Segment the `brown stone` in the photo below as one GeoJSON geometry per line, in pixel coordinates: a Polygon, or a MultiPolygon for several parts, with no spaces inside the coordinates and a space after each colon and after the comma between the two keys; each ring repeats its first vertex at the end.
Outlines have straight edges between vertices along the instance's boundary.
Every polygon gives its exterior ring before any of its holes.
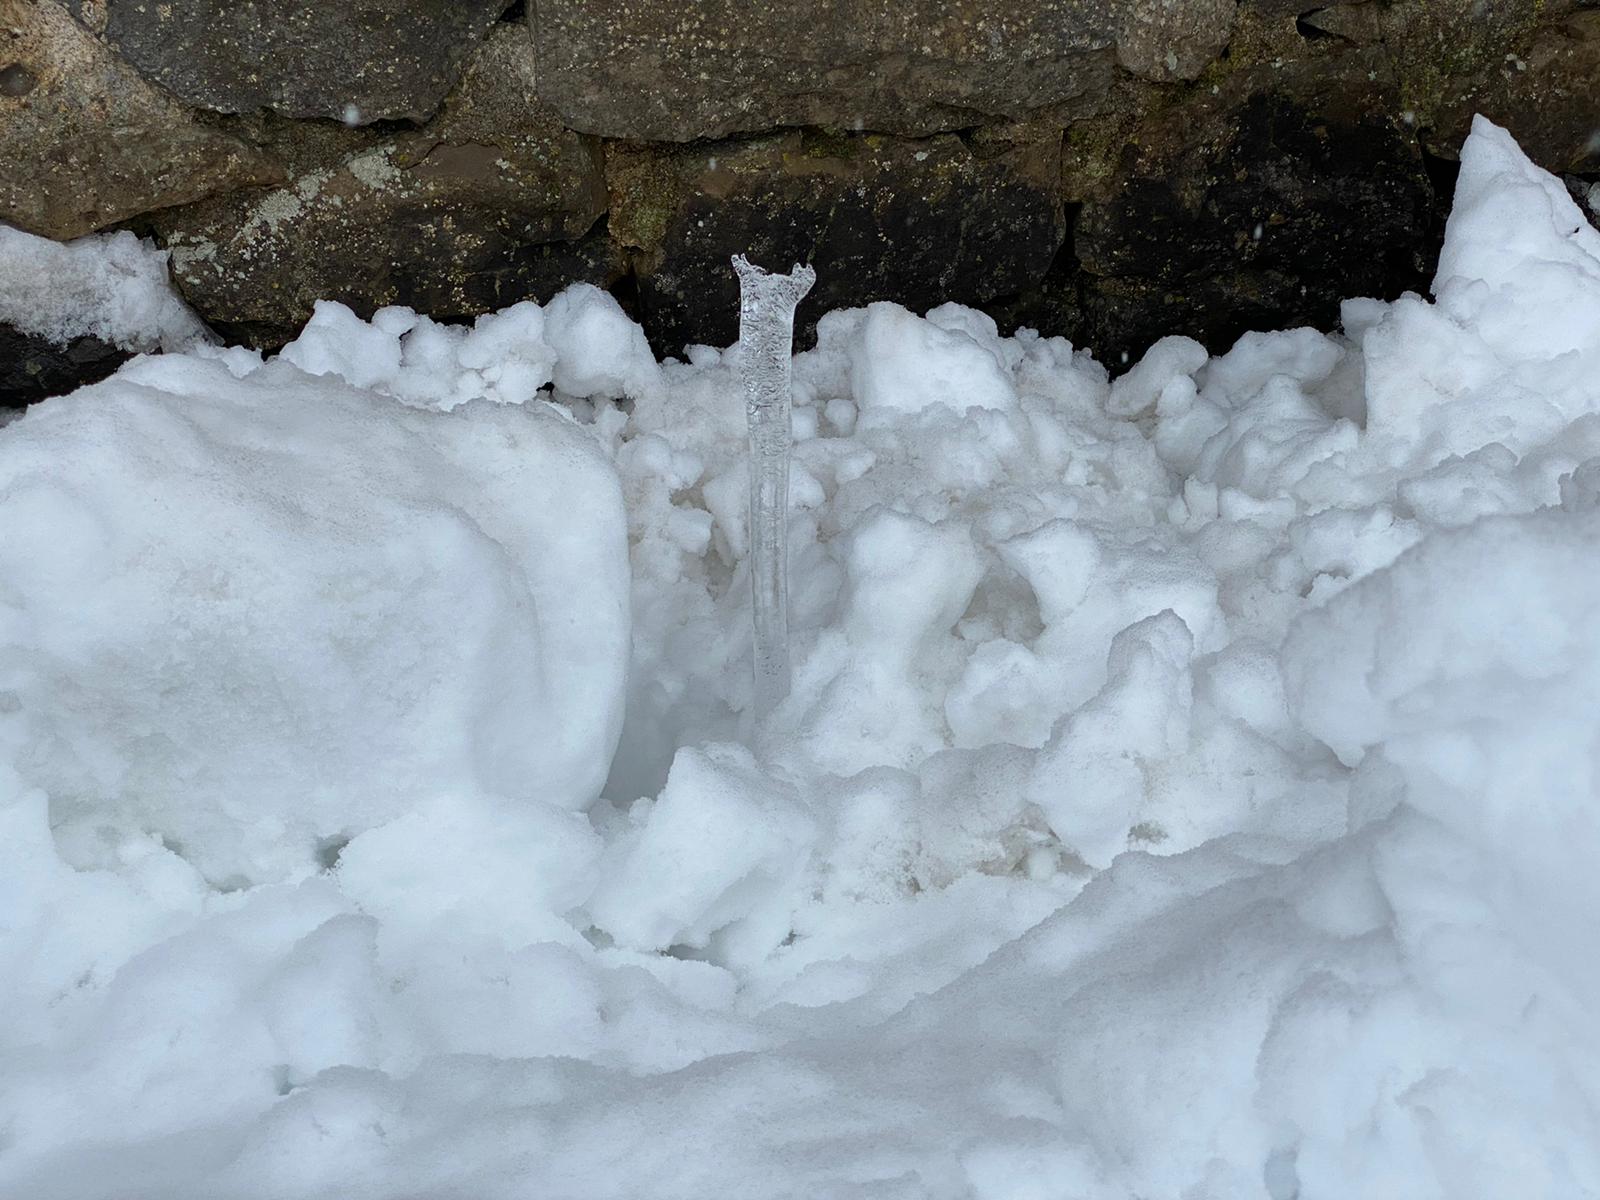
{"type": "Polygon", "coordinates": [[[366,313],[386,304],[406,304],[442,318],[470,316],[551,292],[571,280],[608,281],[621,269],[602,228],[588,237],[606,208],[598,146],[558,126],[533,97],[532,65],[518,29],[503,25],[482,48],[438,119],[419,131],[395,136],[322,124],[263,120],[257,131],[291,167],[291,178],[281,187],[246,192],[163,214],[155,226],[171,252],[174,275],[190,304],[209,322],[265,346],[283,342],[306,320],[317,298],[339,299],[366,313]]]}
{"type": "Polygon", "coordinates": [[[821,0],[812,4],[751,4],[740,0],[541,0],[533,26],[541,96],[573,128],[605,136],[641,140],[682,141],[797,125],[918,135],[1000,121],[1074,116],[1110,83],[1114,63],[1151,80],[1194,79],[1228,42],[1235,0],[1030,0],[998,5],[988,0],[915,0],[887,5],[875,0],[821,0]]]}
{"type": "Polygon", "coordinates": [[[0,164],[0,219],[33,233],[69,239],[139,214],[282,176],[277,165],[243,142],[198,124],[186,111],[120,61],[53,0],[0,0],[0,164]]]}

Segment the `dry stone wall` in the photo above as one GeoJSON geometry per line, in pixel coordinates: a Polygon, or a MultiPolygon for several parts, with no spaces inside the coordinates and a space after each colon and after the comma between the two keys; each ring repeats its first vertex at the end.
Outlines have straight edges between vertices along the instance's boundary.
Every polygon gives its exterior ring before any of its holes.
{"type": "Polygon", "coordinates": [[[365,310],[396,302],[463,319],[585,279],[615,289],[663,353],[733,338],[736,289],[726,260],[740,250],[774,266],[810,260],[820,276],[800,315],[801,338],[824,309],[888,298],[919,308],[954,299],[1089,345],[1113,364],[1167,331],[1223,342],[1245,329],[1336,320],[1338,299],[1424,286],[1448,201],[1455,150],[1475,110],[1509,126],[1540,163],[1585,187],[1600,176],[1600,10],[1577,0],[1365,0],[1316,6],[1304,0],[905,0],[812,0],[781,6],[734,0],[283,0],[0,0],[0,220],[57,239],[126,226],[169,246],[178,286],[219,331],[269,347],[288,339],[320,296],[365,310]]]}

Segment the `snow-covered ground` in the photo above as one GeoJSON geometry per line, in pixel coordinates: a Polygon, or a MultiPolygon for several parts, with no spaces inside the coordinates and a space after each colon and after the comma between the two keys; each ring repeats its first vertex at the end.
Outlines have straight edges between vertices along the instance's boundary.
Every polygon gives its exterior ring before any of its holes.
{"type": "Polygon", "coordinates": [[[816,349],[797,358],[791,569],[794,693],[764,725],[752,722],[743,402],[734,349],[660,363],[608,295],[585,286],[454,329],[394,308],[365,321],[328,304],[277,359],[210,345],[145,288],[140,247],[121,238],[61,253],[4,242],[0,311],[49,310],[52,328],[187,345],[28,412],[0,436],[0,1195],[35,1200],[830,1198],[1579,1198],[1600,1193],[1600,238],[1563,188],[1481,119],[1468,143],[1433,298],[1348,302],[1341,331],[1250,334],[1222,356],[1169,337],[1116,382],[1084,352],[949,304],[920,317],[887,303],[825,316],[816,349]]]}

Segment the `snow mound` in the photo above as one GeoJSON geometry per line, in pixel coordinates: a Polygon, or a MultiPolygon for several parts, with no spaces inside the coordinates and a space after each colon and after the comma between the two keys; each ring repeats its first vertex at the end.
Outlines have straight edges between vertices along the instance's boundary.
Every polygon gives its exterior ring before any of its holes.
{"type": "Polygon", "coordinates": [[[614,476],[587,434],[549,407],[472,406],[451,416],[401,408],[391,400],[273,363],[237,380],[221,362],[167,357],[140,362],[74,399],[40,404],[8,429],[0,469],[0,678],[7,701],[7,760],[51,796],[54,823],[89,838],[103,824],[158,833],[216,882],[237,886],[316,869],[316,852],[450,791],[583,807],[598,794],[618,732],[629,633],[623,516],[614,476]]]}
{"type": "Polygon", "coordinates": [[[0,223],[0,322],[60,345],[87,335],[130,351],[181,350],[209,337],[203,326],[172,289],[168,275],[168,254],[127,231],[93,235],[63,245],[0,223]]]}

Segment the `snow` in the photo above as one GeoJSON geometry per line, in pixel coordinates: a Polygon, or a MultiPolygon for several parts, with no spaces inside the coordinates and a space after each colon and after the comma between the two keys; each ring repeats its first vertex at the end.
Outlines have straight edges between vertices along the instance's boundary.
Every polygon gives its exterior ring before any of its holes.
{"type": "Polygon", "coordinates": [[[584,808],[598,795],[620,727],[628,640],[625,522],[615,478],[591,437],[550,406],[471,405],[451,415],[412,409],[275,361],[237,380],[222,361],[164,356],[143,360],[79,399],[41,404],[9,428],[0,467],[0,505],[9,517],[0,545],[0,678],[8,698],[7,760],[52,797],[52,820],[89,864],[100,865],[108,833],[163,837],[216,886],[264,883],[316,867],[317,846],[352,837],[446,794],[467,805],[497,798],[584,808]]]}
{"type": "Polygon", "coordinates": [[[206,329],[169,286],[166,252],[126,231],[88,236],[64,245],[0,223],[0,322],[60,345],[88,335],[126,350],[142,352],[158,349],[179,350],[207,339],[206,329]]]}
{"type": "Polygon", "coordinates": [[[523,405],[551,382],[572,397],[648,395],[659,387],[659,370],[641,330],[622,311],[615,298],[591,285],[575,285],[554,298],[545,309],[528,301],[478,318],[472,327],[441,325],[401,305],[381,309],[366,323],[340,302],[320,301],[299,337],[283,349],[281,358],[311,375],[331,375],[417,406],[450,410],[473,399],[523,405]]]}
{"type": "Polygon", "coordinates": [[[1482,118],[1469,138],[1433,297],[1348,301],[1341,332],[1251,333],[1222,355],[1170,337],[1115,383],[1085,351],[948,304],[920,317],[888,304],[824,316],[816,349],[796,358],[790,530],[793,691],[753,735],[745,420],[737,354],[703,346],[658,364],[613,300],[590,288],[452,328],[394,308],[366,320],[328,304],[277,359],[206,347],[136,361],[102,384],[35,407],[0,433],[0,1195],[101,1198],[496,1197],[1575,1197],[1600,1195],[1600,883],[1600,575],[1600,243],[1564,190],[1482,118]]]}

